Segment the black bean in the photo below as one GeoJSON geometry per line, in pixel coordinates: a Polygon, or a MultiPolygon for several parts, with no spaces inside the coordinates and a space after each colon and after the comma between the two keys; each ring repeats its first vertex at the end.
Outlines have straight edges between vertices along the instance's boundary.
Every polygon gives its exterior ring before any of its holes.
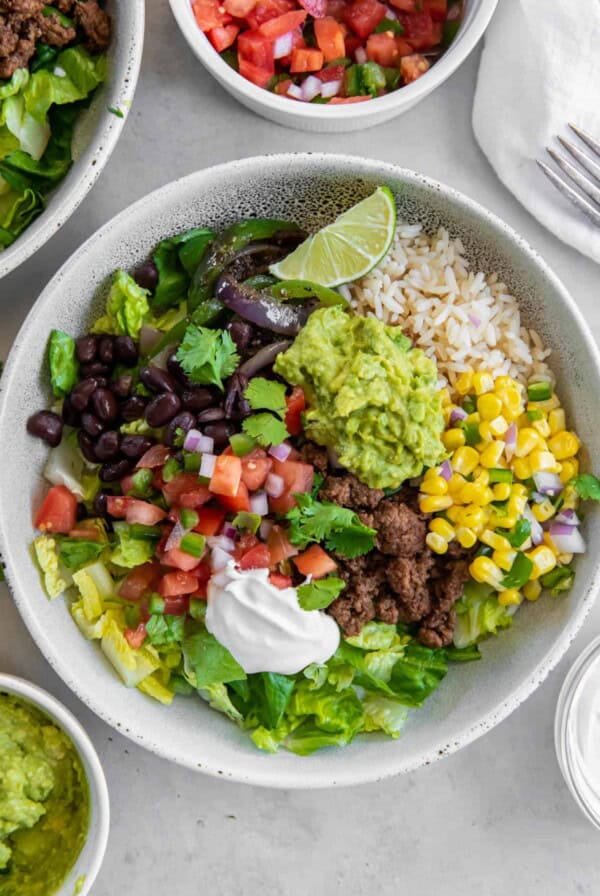
{"type": "Polygon", "coordinates": [[[105,428],[104,424],[93,414],[89,412],[84,412],[81,416],[81,425],[84,431],[93,439],[97,438],[104,430],[105,428]]]}
{"type": "Polygon", "coordinates": [[[133,396],[121,404],[120,412],[121,416],[124,421],[129,422],[142,418],[147,404],[147,399],[141,396],[133,396]]]}
{"type": "Polygon", "coordinates": [[[203,430],[204,434],[214,440],[215,449],[221,449],[228,443],[229,437],[236,432],[236,427],[232,424],[220,421],[219,422],[211,423],[205,426],[203,430]]]}
{"type": "Polygon", "coordinates": [[[156,396],[148,405],[145,412],[145,418],[148,424],[153,427],[162,427],[172,420],[175,415],[181,410],[181,402],[178,396],[172,392],[165,392],[156,396]]]}
{"type": "Polygon", "coordinates": [[[190,411],[183,411],[175,416],[167,426],[164,435],[164,442],[171,447],[175,446],[177,438],[177,429],[186,433],[195,426],[196,422],[195,416],[190,411]]]}
{"type": "Polygon", "coordinates": [[[225,413],[222,407],[212,407],[198,413],[197,420],[199,424],[225,420],[225,413]]]}
{"type": "Polygon", "coordinates": [[[97,417],[102,421],[107,422],[115,419],[118,413],[118,407],[116,399],[112,392],[107,388],[103,387],[95,390],[91,397],[91,405],[97,417]]]}
{"type": "Polygon", "coordinates": [[[184,386],[188,387],[192,386],[189,380],[175,354],[171,354],[167,360],[167,368],[170,374],[180,383],[184,386]]]}
{"type": "Polygon", "coordinates": [[[110,366],[104,364],[98,361],[87,364],[82,364],[80,368],[80,372],[83,378],[88,377],[106,377],[110,376],[111,370],[110,366]]]}
{"type": "Polygon", "coordinates": [[[129,396],[133,383],[133,376],[130,374],[123,374],[115,380],[111,381],[109,387],[113,393],[119,398],[124,399],[129,396]]]}
{"type": "Polygon", "coordinates": [[[253,331],[252,327],[247,323],[243,321],[234,321],[227,326],[232,339],[239,351],[245,349],[249,344],[252,337],[253,331]]]}
{"type": "Polygon", "coordinates": [[[75,347],[77,359],[82,364],[88,364],[94,361],[96,358],[98,343],[97,337],[93,335],[87,335],[77,339],[75,347]]]}
{"type": "Polygon", "coordinates": [[[143,435],[126,435],[121,442],[121,452],[128,457],[136,460],[142,456],[155,442],[143,435]]]}
{"type": "Polygon", "coordinates": [[[99,472],[99,479],[104,482],[111,482],[120,479],[129,473],[133,467],[132,460],[124,459],[103,463],[99,472]]]}
{"type": "Polygon", "coordinates": [[[147,388],[156,393],[173,392],[177,392],[177,384],[173,377],[165,371],[153,365],[141,368],[139,376],[142,382],[147,388]]]}
{"type": "Polygon", "coordinates": [[[119,453],[120,441],[120,433],[114,430],[109,430],[100,435],[95,444],[95,452],[98,460],[103,461],[111,460],[119,453]]]}
{"type": "Polygon", "coordinates": [[[129,367],[136,364],[138,359],[139,354],[137,346],[133,339],[129,336],[123,335],[115,337],[114,344],[114,349],[117,360],[129,367]]]}
{"type": "Polygon", "coordinates": [[[83,430],[79,430],[77,436],[80,449],[85,459],[92,463],[97,463],[98,461],[95,451],[94,442],[88,433],[83,430]]]}
{"type": "Polygon", "coordinates": [[[109,366],[113,365],[115,360],[114,345],[114,341],[112,336],[107,335],[101,337],[99,341],[98,352],[99,361],[109,366]]]}
{"type": "Polygon", "coordinates": [[[107,501],[108,493],[104,491],[99,491],[94,498],[92,508],[95,514],[99,516],[103,516],[107,514],[107,501]]]}
{"type": "Polygon", "coordinates": [[[76,411],[80,412],[86,409],[91,396],[98,386],[98,381],[93,377],[87,377],[79,382],[72,390],[70,394],[70,399],[72,406],[76,411]]]}
{"type": "Polygon", "coordinates": [[[70,396],[66,396],[63,402],[62,413],[62,418],[65,424],[72,427],[76,427],[79,426],[79,414],[72,405],[70,396]]]}
{"type": "Polygon", "coordinates": [[[43,440],[53,447],[56,447],[61,441],[63,429],[63,422],[57,413],[50,411],[40,411],[29,417],[27,424],[27,431],[31,434],[43,440]]]}
{"type": "Polygon", "coordinates": [[[197,412],[201,411],[211,406],[215,400],[211,390],[201,387],[186,389],[181,396],[183,405],[186,410],[197,412]]]}
{"type": "Polygon", "coordinates": [[[86,519],[89,515],[86,507],[84,503],[78,501],[76,509],[76,519],[79,521],[86,519]]]}
{"type": "Polygon", "coordinates": [[[139,286],[145,289],[154,290],[158,282],[159,276],[158,270],[153,261],[148,260],[136,268],[133,273],[133,278],[139,286]]]}

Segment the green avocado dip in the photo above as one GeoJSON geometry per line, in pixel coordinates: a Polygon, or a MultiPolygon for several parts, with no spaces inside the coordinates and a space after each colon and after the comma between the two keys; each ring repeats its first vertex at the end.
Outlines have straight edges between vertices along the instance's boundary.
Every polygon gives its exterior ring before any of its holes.
{"type": "Polygon", "coordinates": [[[375,318],[348,314],[336,306],[315,311],[288,350],[277,357],[273,370],[289,382],[304,389],[308,408],[304,415],[305,431],[311,440],[335,450],[343,466],[372,488],[397,488],[404,480],[419,476],[425,467],[434,466],[444,458],[445,450],[440,438],[444,425],[435,363],[420,350],[411,348],[411,344],[398,327],[388,326],[375,318]]]}
{"type": "Polygon", "coordinates": [[[74,746],[68,736],[37,708],[9,694],[0,693],[0,896],[51,896],[58,890],[77,859],[86,840],[90,811],[88,785],[83,767],[74,746]]]}

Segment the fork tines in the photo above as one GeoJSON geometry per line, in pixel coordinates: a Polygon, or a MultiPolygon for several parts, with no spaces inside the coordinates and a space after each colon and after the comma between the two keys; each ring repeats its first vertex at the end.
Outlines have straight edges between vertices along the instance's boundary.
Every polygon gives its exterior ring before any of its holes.
{"type": "MultiPolygon", "coordinates": [[[[576,166],[568,159],[551,148],[547,148],[548,153],[568,179],[580,189],[574,189],[566,179],[542,161],[536,160],[538,165],[555,187],[595,224],[600,227],[600,164],[574,143],[559,136],[558,140],[581,167],[576,166]],[[589,178],[584,171],[591,175],[589,178]]],[[[583,144],[584,143],[591,151],[600,161],[600,142],[570,122],[569,126],[583,144]]]]}

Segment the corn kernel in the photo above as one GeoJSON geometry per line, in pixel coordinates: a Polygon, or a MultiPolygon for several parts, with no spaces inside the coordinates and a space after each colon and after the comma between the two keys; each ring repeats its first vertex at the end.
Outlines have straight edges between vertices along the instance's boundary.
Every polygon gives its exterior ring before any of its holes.
{"type": "Polygon", "coordinates": [[[556,557],[552,550],[546,544],[542,544],[525,554],[533,562],[533,569],[530,578],[535,580],[555,568],[557,562],[556,557]]]}
{"type": "Polygon", "coordinates": [[[470,505],[464,508],[459,516],[459,523],[464,527],[473,529],[477,531],[485,525],[486,520],[486,516],[485,512],[482,508],[475,505],[470,505]]]}
{"type": "Polygon", "coordinates": [[[511,386],[501,390],[498,393],[503,405],[503,414],[509,421],[516,421],[523,411],[523,401],[520,390],[515,386],[511,386]]]}
{"type": "Polygon", "coordinates": [[[500,437],[506,433],[509,427],[509,425],[504,416],[500,415],[490,421],[489,425],[492,435],[496,437],[500,437]]]}
{"type": "Polygon", "coordinates": [[[451,507],[453,502],[451,497],[447,495],[441,496],[431,496],[421,497],[419,500],[419,506],[422,513],[433,513],[445,510],[451,507]]]}
{"type": "Polygon", "coordinates": [[[538,522],[544,522],[553,517],[555,513],[555,509],[552,503],[547,498],[542,502],[534,504],[531,508],[533,515],[538,522]]]}
{"type": "Polygon", "coordinates": [[[473,388],[477,397],[491,391],[494,386],[494,381],[492,375],[485,371],[479,371],[474,373],[472,379],[473,388]]]}
{"type": "Polygon", "coordinates": [[[475,485],[488,486],[489,482],[489,474],[488,470],[481,467],[477,467],[473,474],[475,477],[473,481],[475,485]]]}
{"type": "Polygon", "coordinates": [[[557,559],[560,565],[567,565],[571,563],[574,555],[571,553],[558,553],[557,559]]]}
{"type": "Polygon", "coordinates": [[[448,483],[442,476],[434,476],[436,477],[424,478],[420,486],[420,491],[428,495],[445,495],[448,491],[448,483]]]}
{"type": "Polygon", "coordinates": [[[557,559],[558,557],[559,551],[551,537],[549,533],[545,532],[543,536],[543,542],[552,552],[557,559]]]}
{"type": "Polygon", "coordinates": [[[481,452],[480,462],[482,466],[489,468],[494,468],[498,466],[504,450],[505,443],[501,441],[493,441],[481,452]]]}
{"type": "Polygon", "coordinates": [[[470,392],[472,384],[473,374],[472,370],[468,370],[461,374],[457,379],[455,386],[456,391],[461,395],[466,395],[470,392]]]}
{"type": "Polygon", "coordinates": [[[448,544],[446,540],[436,533],[431,532],[426,535],[426,543],[431,550],[435,553],[441,555],[445,554],[448,549],[448,544]]]}
{"type": "Polygon", "coordinates": [[[429,527],[430,531],[442,537],[447,541],[452,540],[455,536],[455,530],[447,521],[439,517],[432,520],[429,527]]]}
{"type": "Polygon", "coordinates": [[[496,514],[491,515],[488,522],[491,527],[509,530],[513,529],[517,521],[518,515],[510,512],[507,516],[503,517],[496,514]]]}
{"type": "Polygon", "coordinates": [[[456,506],[449,507],[445,512],[450,522],[454,523],[458,523],[462,512],[462,507],[454,505],[456,506]]]}
{"type": "Polygon", "coordinates": [[[496,550],[510,550],[510,544],[507,539],[491,530],[487,529],[480,535],[480,541],[496,550]]]}
{"type": "Polygon", "coordinates": [[[453,451],[462,446],[465,445],[466,439],[464,431],[458,428],[451,428],[444,432],[441,437],[442,442],[447,450],[453,451]]]}
{"type": "Polygon", "coordinates": [[[528,489],[523,484],[519,483],[513,483],[511,486],[511,495],[515,497],[528,498],[528,489]]]}
{"type": "Polygon", "coordinates": [[[508,572],[512,568],[517,552],[514,550],[511,549],[507,550],[495,550],[493,553],[492,558],[497,565],[503,570],[508,572]]]}
{"type": "Polygon", "coordinates": [[[474,412],[465,417],[464,423],[473,424],[480,424],[480,416],[478,412],[474,412]]]}
{"type": "Polygon", "coordinates": [[[461,546],[468,549],[474,546],[477,540],[477,534],[471,529],[463,526],[459,526],[456,531],[456,537],[461,546]]]}
{"type": "Polygon", "coordinates": [[[481,439],[481,446],[477,447],[483,448],[484,445],[492,441],[494,436],[492,432],[491,425],[488,421],[484,421],[479,424],[479,432],[481,439]]]}
{"type": "Polygon", "coordinates": [[[494,501],[503,501],[507,500],[510,496],[511,488],[509,483],[496,483],[492,488],[494,501]]]}
{"type": "Polygon", "coordinates": [[[498,601],[500,605],[504,606],[519,605],[522,600],[521,594],[518,590],[513,588],[514,589],[508,589],[500,592],[498,596],[498,601]]]}
{"type": "Polygon", "coordinates": [[[453,456],[452,462],[453,470],[465,476],[470,475],[479,464],[479,454],[475,449],[469,446],[462,446],[456,450],[453,456]]]}
{"type": "Polygon", "coordinates": [[[434,467],[430,467],[425,471],[423,479],[435,479],[439,475],[438,468],[434,467]]]}
{"type": "Polygon", "coordinates": [[[524,597],[529,601],[533,602],[537,600],[541,594],[542,588],[541,583],[536,580],[530,580],[524,585],[523,590],[524,597]]]}
{"type": "Polygon", "coordinates": [[[443,388],[445,389],[440,390],[441,404],[443,408],[447,407],[452,405],[450,394],[448,388],[443,388]]]}
{"type": "Polygon", "coordinates": [[[532,472],[547,472],[560,473],[561,467],[552,453],[547,451],[537,449],[532,451],[528,459],[531,467],[532,472]]]}
{"type": "Polygon", "coordinates": [[[540,410],[544,412],[549,412],[560,407],[560,402],[557,396],[553,394],[550,399],[542,401],[531,401],[527,403],[527,410],[540,410]]]}
{"type": "Polygon", "coordinates": [[[564,431],[556,434],[550,439],[548,447],[558,461],[564,460],[575,456],[579,450],[580,446],[580,441],[574,433],[568,431],[564,431]]]}
{"type": "Polygon", "coordinates": [[[477,408],[482,420],[490,421],[500,415],[502,410],[502,402],[500,398],[493,393],[488,392],[479,396],[477,400],[477,408]]]}
{"type": "Polygon", "coordinates": [[[523,481],[529,479],[532,474],[532,469],[529,460],[525,458],[515,458],[512,464],[513,472],[517,478],[523,481]]]}
{"type": "Polygon", "coordinates": [[[493,498],[493,491],[488,487],[480,484],[466,482],[460,493],[460,498],[464,504],[473,504],[481,506],[485,506],[491,502],[493,498]]]}
{"type": "Polygon", "coordinates": [[[511,515],[520,516],[524,511],[527,504],[527,498],[511,495],[508,501],[508,510],[511,515]]]}
{"type": "Polygon", "coordinates": [[[457,473],[454,473],[448,483],[448,492],[453,498],[458,499],[461,491],[466,481],[463,476],[457,473]]]}
{"type": "Polygon", "coordinates": [[[534,449],[539,448],[540,437],[534,429],[527,427],[519,430],[517,437],[517,442],[515,452],[515,456],[518,458],[522,458],[531,453],[534,449]]]}
{"type": "Polygon", "coordinates": [[[473,578],[479,582],[489,584],[495,587],[499,584],[502,578],[501,570],[497,566],[490,558],[483,556],[479,556],[474,559],[470,565],[469,570],[473,578]]]}
{"type": "Polygon", "coordinates": [[[561,408],[555,408],[548,413],[548,422],[551,434],[554,435],[565,430],[566,428],[566,418],[565,411],[561,408]]]}
{"type": "Polygon", "coordinates": [[[578,474],[579,470],[579,462],[574,458],[563,461],[562,465],[562,469],[559,475],[563,485],[566,485],[572,478],[578,474]]]}
{"type": "Polygon", "coordinates": [[[551,432],[550,425],[546,419],[540,419],[542,420],[537,420],[532,423],[532,426],[539,434],[543,439],[547,439],[552,433],[551,432]]]}

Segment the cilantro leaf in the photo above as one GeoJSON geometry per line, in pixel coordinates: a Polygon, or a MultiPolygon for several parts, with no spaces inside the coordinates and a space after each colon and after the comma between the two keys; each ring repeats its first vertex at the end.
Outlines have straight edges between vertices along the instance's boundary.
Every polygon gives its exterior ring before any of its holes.
{"type": "Polygon", "coordinates": [[[328,577],[308,583],[299,586],[297,590],[298,596],[298,601],[302,609],[308,611],[324,609],[330,605],[339,595],[345,586],[345,581],[333,576],[328,577]]]}
{"type": "Polygon", "coordinates": [[[283,384],[260,377],[255,377],[250,380],[244,394],[250,405],[253,410],[268,410],[272,412],[282,419],[284,418],[287,410],[285,395],[286,388],[283,384]]]}
{"type": "Polygon", "coordinates": [[[324,542],[329,549],[340,553],[350,559],[369,552],[374,547],[376,530],[364,525],[354,511],[332,503],[318,501],[307,494],[295,495],[298,506],[289,511],[286,517],[290,522],[289,537],[292,544],[303,547],[312,542],[324,542]]]}
{"type": "Polygon", "coordinates": [[[153,646],[158,647],[167,646],[179,642],[183,639],[184,635],[185,618],[183,616],[163,615],[156,614],[151,616],[146,625],[146,629],[148,640],[153,646]]]}
{"type": "Polygon", "coordinates": [[[253,415],[245,419],[243,423],[243,429],[245,433],[255,439],[263,447],[281,444],[289,435],[286,426],[282,421],[271,414],[266,412],[253,415]]]}
{"type": "Polygon", "coordinates": [[[176,356],[186,374],[194,383],[206,385],[214,384],[223,390],[223,380],[232,374],[235,370],[239,361],[239,356],[236,351],[236,347],[229,333],[223,330],[213,330],[190,324],[187,328],[182,342],[176,356]]]}
{"type": "Polygon", "coordinates": [[[573,487],[581,498],[585,500],[591,500],[600,501],[600,480],[592,474],[588,473],[583,473],[570,480],[569,485],[573,487]]]}

